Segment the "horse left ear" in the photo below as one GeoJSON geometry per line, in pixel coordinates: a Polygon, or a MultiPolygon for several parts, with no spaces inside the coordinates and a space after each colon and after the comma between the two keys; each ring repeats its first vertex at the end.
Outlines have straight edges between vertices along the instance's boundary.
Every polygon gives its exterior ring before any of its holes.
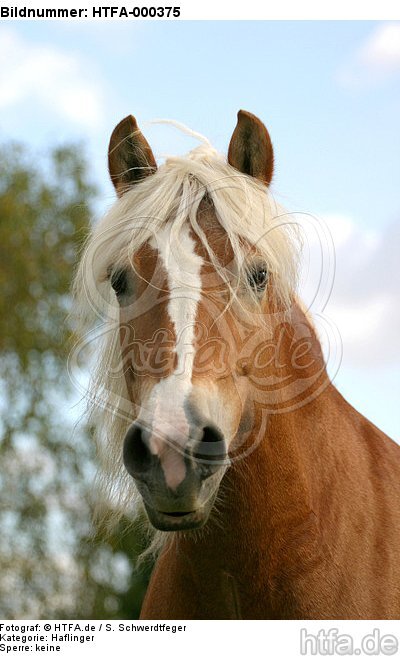
{"type": "Polygon", "coordinates": [[[113,131],[110,140],[108,152],[108,164],[110,176],[116,190],[118,196],[122,196],[124,192],[128,190],[132,184],[139,182],[157,170],[157,165],[152,150],[150,146],[137,125],[136,119],[130,114],[116,126],[113,131]]]}
{"type": "Polygon", "coordinates": [[[228,163],[242,173],[250,175],[269,185],[272,179],[274,164],[274,157],[272,143],[268,131],[262,122],[255,116],[249,112],[242,110],[238,111],[238,121],[230,142],[228,153],[228,163]]]}

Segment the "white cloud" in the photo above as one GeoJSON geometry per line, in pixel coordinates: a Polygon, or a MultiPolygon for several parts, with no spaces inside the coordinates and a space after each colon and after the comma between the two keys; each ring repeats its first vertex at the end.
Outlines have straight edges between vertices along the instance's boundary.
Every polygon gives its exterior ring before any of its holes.
{"type": "Polygon", "coordinates": [[[376,28],[369,37],[355,52],[352,57],[338,73],[337,77],[340,82],[346,85],[355,86],[370,86],[386,79],[392,75],[400,72],[400,23],[383,23],[376,28]]]}
{"type": "Polygon", "coordinates": [[[385,72],[400,71],[400,23],[394,23],[392,24],[384,24],[378,27],[361,49],[358,56],[361,63],[373,70],[379,70],[385,72]]]}
{"type": "Polygon", "coordinates": [[[104,103],[102,91],[86,63],[76,56],[53,47],[35,45],[23,40],[10,29],[0,29],[0,109],[6,109],[22,103],[32,104],[37,102],[40,107],[50,111],[68,121],[89,128],[98,128],[102,123],[104,103]]]}
{"type": "MultiPolygon", "coordinates": [[[[387,226],[381,231],[363,228],[348,217],[329,215],[323,219],[332,234],[336,255],[335,278],[331,294],[324,313],[332,320],[338,329],[342,340],[345,362],[356,366],[369,367],[400,363],[399,337],[400,331],[400,222],[387,226]]],[[[319,258],[316,238],[308,240],[311,256],[316,262],[319,258]]],[[[311,297],[312,287],[312,280],[308,280],[305,291],[306,299],[311,297]]],[[[318,277],[314,271],[314,288],[318,277]]]]}

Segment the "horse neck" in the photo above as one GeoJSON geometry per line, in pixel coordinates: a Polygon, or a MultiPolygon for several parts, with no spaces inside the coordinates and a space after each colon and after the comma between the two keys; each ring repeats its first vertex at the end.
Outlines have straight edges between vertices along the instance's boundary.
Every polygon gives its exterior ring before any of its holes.
{"type": "MultiPolygon", "coordinates": [[[[321,500],[321,490],[329,459],[333,458],[331,437],[335,435],[338,417],[336,409],[339,396],[327,377],[318,338],[299,307],[293,308],[293,321],[304,322],[311,340],[312,370],[319,374],[315,383],[304,386],[304,371],[293,366],[292,376],[294,385],[299,382],[299,403],[291,410],[287,390],[280,390],[280,402],[274,397],[275,408],[258,409],[253,419],[254,428],[243,446],[243,457],[234,461],[224,477],[214,511],[202,535],[195,540],[183,540],[182,549],[204,571],[215,577],[220,571],[236,572],[235,576],[246,578],[263,586],[264,578],[293,565],[294,560],[302,556],[298,553],[316,538],[316,518],[321,500]],[[259,436],[260,426],[265,418],[263,436],[259,436]],[[256,577],[257,561],[260,557],[259,570],[256,577]]],[[[292,362],[289,351],[292,347],[292,335],[287,341],[279,344],[288,363],[292,362]]]]}

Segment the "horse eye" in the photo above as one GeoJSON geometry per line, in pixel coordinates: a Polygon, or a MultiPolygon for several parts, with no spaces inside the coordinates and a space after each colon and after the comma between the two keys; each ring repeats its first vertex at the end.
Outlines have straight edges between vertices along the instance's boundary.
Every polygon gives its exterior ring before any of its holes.
{"type": "Polygon", "coordinates": [[[266,286],[268,279],[268,272],[266,268],[262,266],[253,269],[248,275],[249,282],[256,291],[260,292],[264,290],[266,286]]]}
{"type": "Polygon", "coordinates": [[[117,270],[112,273],[110,278],[110,282],[113,289],[117,297],[121,296],[127,292],[128,286],[126,271],[122,270],[117,270]]]}

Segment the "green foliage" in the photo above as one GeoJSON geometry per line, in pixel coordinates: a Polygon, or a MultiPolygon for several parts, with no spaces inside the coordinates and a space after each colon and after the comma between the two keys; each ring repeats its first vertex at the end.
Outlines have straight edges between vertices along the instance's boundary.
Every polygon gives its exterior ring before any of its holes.
{"type": "Polygon", "coordinates": [[[66,371],[66,358],[71,344],[67,318],[70,305],[70,284],[80,245],[85,238],[96,190],[88,181],[87,166],[78,147],[65,147],[54,150],[46,160],[40,162],[21,146],[9,145],[0,149],[0,374],[0,571],[0,616],[10,619],[25,617],[38,618],[132,618],[137,616],[149,573],[138,574],[132,567],[132,562],[140,547],[135,527],[121,526],[120,537],[107,540],[93,537],[91,501],[95,463],[94,447],[89,433],[79,424],[73,425],[71,408],[77,400],[66,371]]]}

